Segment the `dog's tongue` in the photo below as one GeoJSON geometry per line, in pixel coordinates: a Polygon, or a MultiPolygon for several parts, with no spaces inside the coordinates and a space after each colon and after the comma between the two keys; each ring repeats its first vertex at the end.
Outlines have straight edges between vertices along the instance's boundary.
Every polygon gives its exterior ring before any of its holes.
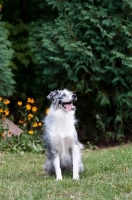
{"type": "Polygon", "coordinates": [[[74,108],[72,104],[65,104],[66,111],[69,112],[74,108]]]}

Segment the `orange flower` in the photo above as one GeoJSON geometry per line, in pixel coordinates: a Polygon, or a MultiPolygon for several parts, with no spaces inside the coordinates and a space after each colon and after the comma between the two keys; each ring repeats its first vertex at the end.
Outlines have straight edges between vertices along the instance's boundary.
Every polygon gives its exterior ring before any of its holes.
{"type": "Polygon", "coordinates": [[[37,107],[33,106],[35,107],[32,107],[32,112],[36,112],[37,111],[37,107]]]}
{"type": "Polygon", "coordinates": [[[34,103],[34,99],[33,98],[29,101],[32,103],[34,103]]]}
{"type": "Polygon", "coordinates": [[[9,115],[9,110],[4,110],[4,112],[6,116],[9,115]]]}
{"type": "Polygon", "coordinates": [[[31,98],[27,98],[27,102],[30,103],[31,102],[31,98]]]}
{"type": "Polygon", "coordinates": [[[4,112],[3,111],[3,109],[0,109],[0,113],[4,112]]]}
{"type": "Polygon", "coordinates": [[[19,102],[18,100],[17,105],[22,106],[22,102],[20,100],[19,102]]]}
{"type": "Polygon", "coordinates": [[[33,114],[29,114],[28,116],[28,120],[31,120],[29,119],[33,118],[33,114]]]}
{"type": "Polygon", "coordinates": [[[2,99],[2,97],[0,97],[0,102],[2,99]]]}
{"type": "Polygon", "coordinates": [[[42,123],[40,122],[39,121],[38,126],[42,126],[42,123]]]}
{"type": "Polygon", "coordinates": [[[30,103],[34,103],[34,99],[32,98],[27,98],[27,102],[30,103]]]}
{"type": "Polygon", "coordinates": [[[19,124],[23,124],[25,122],[23,120],[19,120],[19,124]]]}
{"type": "Polygon", "coordinates": [[[48,116],[50,109],[48,107],[45,112],[48,116]]]}
{"type": "Polygon", "coordinates": [[[31,110],[31,105],[29,104],[27,104],[26,107],[27,110],[31,110]]]}
{"type": "Polygon", "coordinates": [[[10,102],[10,100],[6,99],[5,99],[3,103],[6,105],[8,105],[10,102]]]}
{"type": "Polygon", "coordinates": [[[29,134],[31,135],[35,133],[34,132],[33,130],[29,130],[28,133],[29,134]]]}
{"type": "Polygon", "coordinates": [[[3,133],[0,135],[3,137],[6,135],[3,133]]]}
{"type": "Polygon", "coordinates": [[[33,125],[33,127],[37,127],[38,126],[37,122],[34,122],[33,125]]]}

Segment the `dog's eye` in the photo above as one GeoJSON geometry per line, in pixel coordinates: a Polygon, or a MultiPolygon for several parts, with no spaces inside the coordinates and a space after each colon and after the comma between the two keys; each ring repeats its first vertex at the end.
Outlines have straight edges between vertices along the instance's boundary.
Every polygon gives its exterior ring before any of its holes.
{"type": "Polygon", "coordinates": [[[65,92],[62,96],[62,97],[66,97],[66,96],[65,92]]]}

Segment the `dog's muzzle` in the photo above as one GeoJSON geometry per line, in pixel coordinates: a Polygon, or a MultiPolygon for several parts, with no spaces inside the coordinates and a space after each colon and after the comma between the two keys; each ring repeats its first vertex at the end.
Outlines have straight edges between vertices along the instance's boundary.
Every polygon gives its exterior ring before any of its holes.
{"type": "Polygon", "coordinates": [[[63,99],[63,97],[62,95],[59,99],[58,104],[60,107],[61,108],[67,112],[69,112],[75,110],[76,107],[73,105],[73,102],[77,100],[77,98],[76,94],[72,94],[71,99],[70,101],[66,101],[66,103],[63,99]]]}
{"type": "Polygon", "coordinates": [[[62,108],[64,110],[67,112],[69,112],[75,110],[76,108],[73,104],[73,102],[77,100],[76,96],[73,97],[75,98],[71,101],[67,102],[63,102],[60,100],[59,99],[59,104],[62,108]]]}

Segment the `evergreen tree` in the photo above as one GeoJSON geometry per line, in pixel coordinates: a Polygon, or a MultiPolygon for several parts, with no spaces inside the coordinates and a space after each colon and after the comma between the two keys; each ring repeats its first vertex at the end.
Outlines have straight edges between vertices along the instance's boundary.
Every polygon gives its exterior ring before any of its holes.
{"type": "Polygon", "coordinates": [[[8,31],[5,29],[4,24],[4,23],[0,21],[0,96],[11,96],[14,90],[14,84],[15,84],[13,75],[12,71],[10,67],[10,63],[13,56],[13,50],[12,50],[10,41],[8,39],[8,31]]]}
{"type": "MultiPolygon", "coordinates": [[[[26,99],[28,95],[29,96],[33,96],[33,94],[35,98],[38,98],[38,85],[36,88],[36,84],[34,80],[36,77],[38,72],[37,71],[34,67],[33,60],[33,56],[30,49],[28,45],[28,36],[31,28],[30,27],[30,22],[42,17],[46,16],[48,12],[50,16],[55,15],[53,11],[51,15],[51,10],[47,9],[47,2],[40,0],[31,0],[33,1],[25,0],[15,1],[5,0],[1,0],[0,2],[1,10],[0,8],[0,13],[2,16],[2,21],[6,22],[6,28],[8,29],[9,33],[9,40],[11,41],[13,50],[14,50],[14,54],[11,65],[13,72],[15,76],[14,77],[15,82],[17,83],[15,88],[16,90],[17,96],[15,93],[15,100],[19,95],[19,98],[26,99]],[[28,80],[30,79],[31,81],[28,80]]],[[[11,98],[14,99],[14,97],[11,98]]]]}
{"type": "Polygon", "coordinates": [[[57,17],[53,20],[49,21],[42,19],[38,20],[32,24],[32,29],[29,44],[34,55],[38,71],[38,84],[47,86],[51,89],[67,87],[78,92],[81,103],[79,103],[80,111],[80,116],[89,136],[95,140],[103,139],[107,140],[114,139],[120,139],[127,135],[131,135],[132,126],[131,122],[132,118],[132,14],[132,2],[128,0],[123,1],[119,0],[115,1],[100,0],[78,1],[76,0],[68,1],[47,0],[48,4],[58,13],[57,17]]]}

